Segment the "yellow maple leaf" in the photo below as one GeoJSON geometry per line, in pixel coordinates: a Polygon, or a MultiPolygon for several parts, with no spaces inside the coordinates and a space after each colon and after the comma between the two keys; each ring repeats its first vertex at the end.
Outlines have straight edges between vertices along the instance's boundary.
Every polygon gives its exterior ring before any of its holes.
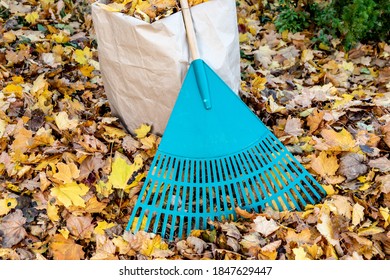
{"type": "Polygon", "coordinates": [[[62,181],[64,184],[73,182],[73,179],[79,178],[80,172],[78,168],[73,162],[68,164],[67,164],[60,162],[56,165],[56,166],[58,170],[59,171],[52,176],[57,179],[62,181]]]}
{"type": "Polygon", "coordinates": [[[3,90],[4,93],[6,94],[10,94],[14,93],[18,98],[22,97],[23,92],[22,92],[23,90],[22,86],[13,84],[8,84],[3,90]]]}
{"type": "Polygon", "coordinates": [[[298,233],[295,232],[295,230],[288,228],[288,230],[285,239],[288,242],[295,242],[299,245],[309,243],[311,242],[311,237],[312,235],[309,228],[307,228],[298,233]]]}
{"type": "Polygon", "coordinates": [[[265,84],[267,83],[267,79],[265,77],[257,76],[252,82],[252,89],[253,89],[255,93],[260,93],[264,88],[265,90],[265,84]]]}
{"type": "Polygon", "coordinates": [[[76,243],[73,238],[66,238],[61,234],[58,234],[54,235],[51,242],[50,243],[49,248],[55,260],[79,260],[84,258],[84,253],[82,249],[82,246],[77,244],[76,243]]]}
{"type": "Polygon", "coordinates": [[[258,254],[258,258],[261,260],[276,260],[278,255],[278,252],[276,250],[272,251],[268,251],[260,250],[258,254]]]}
{"type": "Polygon", "coordinates": [[[129,164],[125,157],[121,153],[117,152],[113,161],[111,174],[109,176],[109,183],[111,183],[114,188],[121,189],[125,190],[128,189],[128,182],[134,172],[138,171],[142,167],[143,163],[142,158],[139,156],[135,158],[133,164],[129,164]]]}
{"type": "Polygon", "coordinates": [[[105,131],[104,134],[110,137],[111,138],[116,139],[120,139],[126,136],[128,134],[122,129],[121,129],[105,125],[101,126],[103,127],[105,131]]]}
{"type": "MultiPolygon", "coordinates": [[[[105,4],[101,3],[97,3],[101,8],[107,11],[112,12],[119,12],[125,9],[125,5],[122,3],[112,2],[114,3],[105,4]]],[[[133,3],[136,3],[138,1],[133,1],[133,3]]]]}
{"type": "Polygon", "coordinates": [[[297,247],[299,248],[295,248],[294,247],[293,252],[295,256],[295,260],[309,260],[311,259],[307,257],[307,254],[303,247],[297,247]]]}
{"type": "Polygon", "coordinates": [[[97,197],[95,196],[94,196],[88,200],[86,204],[85,211],[89,213],[101,213],[103,210],[107,205],[107,203],[102,202],[98,201],[97,197]]]}
{"type": "Polygon", "coordinates": [[[7,198],[3,199],[0,199],[0,216],[6,215],[13,209],[17,206],[17,200],[14,198],[7,198]]]}
{"type": "Polygon", "coordinates": [[[71,206],[76,206],[85,207],[85,202],[83,198],[81,197],[84,196],[89,190],[89,188],[85,185],[81,183],[82,184],[78,184],[75,182],[71,182],[73,183],[68,183],[64,185],[58,186],[51,189],[51,194],[57,198],[67,209],[71,206]]]}
{"type": "Polygon", "coordinates": [[[3,33],[3,38],[4,42],[9,43],[11,43],[15,41],[16,39],[16,35],[12,32],[14,31],[11,31],[3,33]]]}
{"type": "Polygon", "coordinates": [[[328,155],[326,152],[322,151],[321,152],[318,157],[314,158],[311,162],[311,168],[317,173],[322,176],[322,177],[335,175],[339,167],[338,161],[336,156],[332,155],[328,155]]]}
{"type": "Polygon", "coordinates": [[[69,117],[67,113],[63,111],[61,112],[60,112],[56,115],[55,116],[55,120],[57,127],[61,130],[71,130],[77,127],[79,123],[78,119],[69,119],[69,117]]]}
{"type": "Polygon", "coordinates": [[[89,78],[93,77],[92,71],[96,70],[95,69],[93,66],[89,65],[84,65],[79,69],[83,76],[89,77],[89,78]]]}
{"type": "Polygon", "coordinates": [[[304,244],[303,246],[308,255],[306,255],[310,258],[311,257],[313,259],[319,259],[323,253],[322,247],[316,244],[311,245],[307,244],[304,244]]]}
{"type": "Polygon", "coordinates": [[[134,130],[135,133],[137,138],[140,139],[144,138],[149,133],[151,129],[151,126],[150,125],[142,124],[140,127],[134,130]]]}
{"type": "Polygon", "coordinates": [[[354,64],[353,62],[349,62],[343,61],[342,65],[343,69],[352,73],[353,73],[355,66],[354,68],[354,64]]]}
{"type": "Polygon", "coordinates": [[[35,12],[30,13],[25,16],[25,20],[29,23],[35,25],[37,20],[39,19],[39,15],[38,12],[34,11],[35,12]]]}
{"type": "Polygon", "coordinates": [[[334,213],[344,216],[349,220],[351,219],[353,209],[350,202],[349,198],[344,196],[338,195],[334,195],[330,201],[325,201],[324,205],[327,205],[330,210],[334,213]]]}
{"type": "Polygon", "coordinates": [[[145,241],[142,245],[142,247],[140,251],[140,253],[146,256],[151,256],[156,249],[165,250],[169,249],[168,248],[168,245],[163,241],[160,235],[156,235],[153,239],[145,239],[145,241]]]}
{"type": "Polygon", "coordinates": [[[322,130],[321,134],[329,148],[328,150],[335,151],[354,151],[355,146],[356,148],[356,143],[351,134],[345,129],[343,129],[339,132],[337,132],[331,129],[326,129],[322,130]]]}
{"type": "Polygon", "coordinates": [[[140,141],[142,145],[142,149],[147,149],[145,150],[151,149],[156,147],[157,139],[157,137],[153,134],[152,134],[147,137],[140,139],[140,141]]]}
{"type": "MultiPolygon", "coordinates": [[[[38,101],[33,107],[33,109],[38,109],[38,108],[42,110],[46,115],[49,115],[53,108],[53,104],[50,102],[46,102],[52,97],[47,97],[43,95],[41,95],[38,97],[38,101]]],[[[48,119],[52,117],[47,116],[47,120],[48,119]]]]}
{"type": "Polygon", "coordinates": [[[60,33],[53,34],[51,35],[51,39],[57,43],[61,44],[69,42],[70,39],[67,34],[62,31],[58,32],[60,33]]]}
{"type": "Polygon", "coordinates": [[[89,47],[86,47],[82,50],[78,49],[73,53],[73,57],[75,61],[82,65],[87,64],[90,58],[91,60],[92,56],[92,52],[89,47]]]}
{"type": "Polygon", "coordinates": [[[12,80],[14,84],[19,84],[24,82],[24,78],[21,76],[14,76],[13,75],[12,80]]]}
{"type": "Polygon", "coordinates": [[[94,233],[97,234],[101,234],[103,235],[105,233],[104,230],[107,229],[111,228],[115,226],[115,223],[109,222],[111,223],[107,223],[106,221],[102,221],[98,222],[96,227],[94,229],[94,233]]]}
{"type": "Polygon", "coordinates": [[[108,182],[107,183],[101,180],[95,185],[97,193],[103,196],[104,197],[108,197],[111,193],[112,195],[113,191],[112,184],[108,182]]]}
{"type": "Polygon", "coordinates": [[[28,150],[32,142],[32,131],[28,130],[23,127],[18,127],[14,135],[15,140],[13,142],[11,146],[12,150],[18,155],[15,157],[19,157],[22,154],[28,150]]]}

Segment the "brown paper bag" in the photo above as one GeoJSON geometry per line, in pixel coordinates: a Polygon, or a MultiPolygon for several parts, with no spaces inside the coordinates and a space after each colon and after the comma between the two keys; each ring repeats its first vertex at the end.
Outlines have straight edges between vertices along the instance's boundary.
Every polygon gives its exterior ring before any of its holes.
{"type": "MultiPolygon", "coordinates": [[[[151,24],[119,12],[110,11],[102,1],[92,4],[92,11],[93,21],[97,37],[99,60],[105,91],[114,114],[119,117],[128,130],[132,131],[144,122],[152,125],[154,133],[162,134],[165,128],[190,62],[183,20],[180,12],[155,22],[151,24]]],[[[198,41],[201,58],[237,93],[240,85],[240,59],[235,0],[211,0],[191,8],[193,19],[198,41]]]]}

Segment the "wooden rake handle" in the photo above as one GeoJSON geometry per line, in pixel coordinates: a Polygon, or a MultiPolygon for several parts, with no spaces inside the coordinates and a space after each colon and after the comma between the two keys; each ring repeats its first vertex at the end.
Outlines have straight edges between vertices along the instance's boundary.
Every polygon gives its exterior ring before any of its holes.
{"type": "Polygon", "coordinates": [[[200,59],[200,55],[197,43],[192,17],[190,10],[189,5],[187,0],[180,0],[181,10],[182,8],[182,13],[186,30],[186,33],[189,47],[191,55],[192,60],[195,60],[200,59]]]}
{"type": "Polygon", "coordinates": [[[192,17],[190,10],[189,5],[187,0],[180,0],[180,4],[182,9],[182,12],[184,23],[186,30],[188,44],[192,60],[192,64],[194,67],[194,71],[196,80],[199,90],[200,95],[204,106],[206,110],[210,110],[212,106],[210,98],[210,92],[208,80],[206,75],[203,61],[200,59],[200,55],[197,43],[192,17]]]}

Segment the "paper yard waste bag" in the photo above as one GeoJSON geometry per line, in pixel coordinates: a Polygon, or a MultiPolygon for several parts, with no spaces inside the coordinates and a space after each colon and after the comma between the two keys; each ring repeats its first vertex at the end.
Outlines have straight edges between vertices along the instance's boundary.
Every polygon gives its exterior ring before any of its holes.
{"type": "MultiPolygon", "coordinates": [[[[166,125],[188,68],[190,60],[184,25],[181,12],[175,13],[165,18],[149,23],[119,12],[114,12],[101,1],[92,5],[92,11],[93,21],[97,37],[99,60],[105,91],[113,114],[117,116],[131,133],[141,124],[146,123],[152,125],[154,133],[163,134],[166,125]]],[[[235,0],[211,0],[191,8],[201,57],[237,94],[240,84],[240,57],[235,0]]]]}

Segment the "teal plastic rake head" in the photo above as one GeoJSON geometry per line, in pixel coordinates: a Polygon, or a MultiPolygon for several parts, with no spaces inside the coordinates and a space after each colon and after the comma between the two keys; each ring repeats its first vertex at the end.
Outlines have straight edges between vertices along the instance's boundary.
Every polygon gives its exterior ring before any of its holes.
{"type": "Polygon", "coordinates": [[[239,207],[248,211],[260,211],[268,206],[280,210],[296,209],[301,210],[308,204],[315,204],[325,194],[324,190],[283,145],[258,118],[203,60],[197,58],[191,64],[172,112],[160,144],[129,220],[127,229],[135,232],[141,230],[159,233],[164,237],[171,240],[175,237],[183,237],[195,229],[205,229],[210,227],[208,220],[234,219],[236,215],[235,208],[239,207]]]}

